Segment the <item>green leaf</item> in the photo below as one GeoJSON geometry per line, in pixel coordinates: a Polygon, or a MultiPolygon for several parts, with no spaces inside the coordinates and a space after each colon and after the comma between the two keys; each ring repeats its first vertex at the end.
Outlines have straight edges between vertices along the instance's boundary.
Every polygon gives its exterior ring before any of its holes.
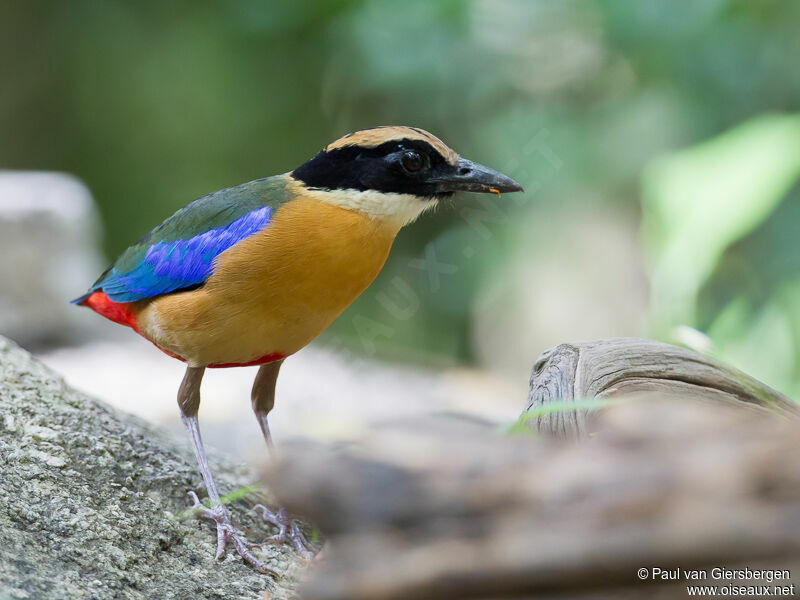
{"type": "Polygon", "coordinates": [[[800,176],[800,115],[770,115],[756,118],[702,144],[656,161],[647,170],[643,179],[643,227],[651,260],[654,327],[663,334],[669,327],[680,324],[695,324],[695,307],[698,291],[711,274],[726,248],[752,231],[770,215],[800,176]]]}

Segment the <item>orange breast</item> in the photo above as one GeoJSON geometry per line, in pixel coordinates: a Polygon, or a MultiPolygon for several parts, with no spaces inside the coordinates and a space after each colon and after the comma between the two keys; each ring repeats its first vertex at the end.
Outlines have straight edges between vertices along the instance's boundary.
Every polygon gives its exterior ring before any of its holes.
{"type": "Polygon", "coordinates": [[[183,358],[193,366],[252,363],[268,355],[287,356],[302,348],[318,335],[371,283],[384,264],[397,230],[394,226],[352,211],[300,196],[282,206],[268,227],[226,251],[217,258],[214,273],[202,288],[141,302],[138,307],[137,325],[141,333],[160,347],[183,358]]]}

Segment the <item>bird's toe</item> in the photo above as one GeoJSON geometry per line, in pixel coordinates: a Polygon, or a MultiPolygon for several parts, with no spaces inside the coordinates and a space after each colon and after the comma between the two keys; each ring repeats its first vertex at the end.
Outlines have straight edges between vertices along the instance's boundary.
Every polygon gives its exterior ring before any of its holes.
{"type": "Polygon", "coordinates": [[[278,577],[277,573],[271,569],[261,560],[253,554],[252,550],[260,547],[260,544],[251,543],[237,530],[232,521],[230,511],[223,505],[216,505],[212,507],[208,507],[202,504],[194,492],[188,492],[194,503],[193,508],[199,517],[213,520],[217,527],[217,544],[216,557],[219,561],[225,557],[228,545],[231,544],[242,558],[260,573],[267,574],[278,577]]]}
{"type": "Polygon", "coordinates": [[[284,508],[274,511],[261,504],[254,506],[254,510],[260,511],[263,519],[278,528],[278,532],[265,540],[270,543],[278,544],[291,543],[298,554],[307,559],[312,559],[320,551],[306,537],[300,526],[300,521],[288,514],[284,508]]]}

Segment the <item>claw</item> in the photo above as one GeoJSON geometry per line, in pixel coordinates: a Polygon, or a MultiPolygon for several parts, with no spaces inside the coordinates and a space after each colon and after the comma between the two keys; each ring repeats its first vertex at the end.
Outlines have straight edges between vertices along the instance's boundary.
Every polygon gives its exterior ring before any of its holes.
{"type": "Polygon", "coordinates": [[[220,527],[218,522],[217,533],[217,548],[215,556],[216,560],[221,560],[225,558],[226,554],[226,533],[224,528],[220,527]]]}
{"type": "Polygon", "coordinates": [[[193,500],[193,504],[192,509],[204,508],[204,507],[200,501],[198,495],[192,490],[191,489],[188,493],[189,497],[193,500]]]}

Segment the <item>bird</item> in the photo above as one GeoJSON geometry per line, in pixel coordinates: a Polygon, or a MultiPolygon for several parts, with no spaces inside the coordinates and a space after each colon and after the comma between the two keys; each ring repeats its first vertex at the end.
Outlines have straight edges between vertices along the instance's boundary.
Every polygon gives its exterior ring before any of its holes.
{"type": "MultiPolygon", "coordinates": [[[[72,301],[114,322],[131,328],[169,356],[186,363],[186,371],[176,395],[181,418],[189,435],[208,496],[208,506],[203,505],[194,491],[189,492],[198,515],[217,523],[217,559],[223,558],[229,544],[259,572],[274,573],[252,551],[254,547],[234,525],[229,509],[222,503],[207,460],[198,423],[201,381],[206,369],[259,365],[251,393],[252,408],[270,453],[272,446],[268,417],[275,403],[276,382],[282,363],[318,336],[370,285],[385,263],[398,231],[457,192],[503,193],[524,191],[516,181],[493,169],[460,156],[434,135],[416,127],[380,126],[349,133],[329,144],[293,171],[259,179],[210,193],[184,206],[125,250],[82,296],[72,301]]],[[[271,541],[289,543],[303,556],[312,557],[316,550],[303,534],[297,519],[282,509],[274,512],[260,505],[264,519],[280,529],[271,541]]]]}

